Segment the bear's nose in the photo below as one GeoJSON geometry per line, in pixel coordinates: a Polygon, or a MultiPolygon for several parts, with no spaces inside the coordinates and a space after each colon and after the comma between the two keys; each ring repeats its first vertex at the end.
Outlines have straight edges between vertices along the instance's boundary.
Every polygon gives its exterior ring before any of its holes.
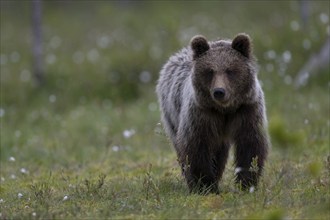
{"type": "Polygon", "coordinates": [[[215,99],[220,100],[224,98],[225,96],[225,90],[222,88],[217,88],[213,90],[213,95],[215,99]]]}

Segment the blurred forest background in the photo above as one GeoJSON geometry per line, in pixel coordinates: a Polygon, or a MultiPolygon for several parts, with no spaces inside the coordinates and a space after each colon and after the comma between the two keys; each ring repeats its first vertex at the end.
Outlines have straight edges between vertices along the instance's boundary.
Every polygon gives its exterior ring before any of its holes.
{"type": "Polygon", "coordinates": [[[14,1],[0,0],[0,47],[1,97],[0,104],[1,134],[0,155],[1,174],[0,191],[0,218],[19,218],[30,217],[47,218],[90,217],[153,218],[157,217],[172,218],[210,218],[267,217],[277,219],[287,216],[293,218],[310,217],[325,218],[329,216],[329,177],[330,167],[329,144],[330,111],[329,39],[330,34],[329,11],[330,1],[89,1],[14,1]],[[260,190],[253,195],[243,195],[234,190],[232,173],[234,168],[230,160],[223,182],[224,188],[223,196],[202,198],[197,196],[189,197],[177,164],[174,151],[165,137],[161,127],[159,110],[154,90],[159,71],[171,54],[188,45],[193,35],[202,34],[210,40],[229,39],[242,32],[249,34],[252,39],[260,70],[259,77],[265,93],[273,147],[260,190]]]}

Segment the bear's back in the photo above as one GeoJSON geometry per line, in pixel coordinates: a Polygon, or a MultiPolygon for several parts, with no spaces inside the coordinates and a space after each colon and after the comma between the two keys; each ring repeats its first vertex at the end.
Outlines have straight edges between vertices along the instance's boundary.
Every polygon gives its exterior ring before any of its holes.
{"type": "MultiPolygon", "coordinates": [[[[183,89],[188,81],[191,74],[192,69],[193,65],[192,57],[192,53],[191,49],[187,47],[188,48],[184,48],[169,58],[167,62],[163,67],[161,71],[156,90],[161,107],[164,125],[167,132],[171,134],[170,136],[175,136],[178,127],[179,117],[183,101],[183,89]]],[[[190,97],[185,97],[188,99],[190,97]]]]}
{"type": "Polygon", "coordinates": [[[162,100],[168,102],[173,102],[180,105],[180,100],[178,99],[181,95],[181,93],[184,84],[191,73],[193,63],[192,62],[192,54],[190,48],[184,48],[169,58],[167,62],[163,67],[160,73],[160,77],[158,81],[157,90],[158,95],[160,95],[162,100]]]}

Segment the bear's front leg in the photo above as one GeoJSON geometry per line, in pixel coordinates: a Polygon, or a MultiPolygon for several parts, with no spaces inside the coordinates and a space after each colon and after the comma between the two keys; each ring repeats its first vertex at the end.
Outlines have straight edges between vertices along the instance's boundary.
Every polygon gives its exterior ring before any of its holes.
{"type": "Polygon", "coordinates": [[[208,146],[203,145],[200,140],[196,140],[188,145],[183,145],[179,146],[180,152],[178,152],[178,159],[188,186],[191,193],[198,193],[202,194],[213,193],[219,194],[218,183],[218,174],[217,163],[211,155],[209,151],[208,146]]]}
{"type": "Polygon", "coordinates": [[[262,114],[258,113],[254,113],[254,111],[250,109],[247,109],[243,118],[241,119],[239,128],[235,131],[234,141],[236,146],[235,157],[235,161],[236,167],[235,171],[236,177],[236,182],[241,185],[243,190],[249,189],[251,187],[256,187],[264,165],[265,160],[267,156],[269,142],[265,124],[265,120],[262,114]]]}
{"type": "Polygon", "coordinates": [[[184,177],[185,177],[187,184],[191,193],[196,193],[203,194],[214,193],[219,194],[218,183],[218,179],[217,181],[216,175],[212,170],[211,165],[208,158],[201,154],[200,154],[197,160],[196,161],[196,157],[192,157],[190,161],[188,154],[185,162],[181,163],[182,168],[184,177]]]}

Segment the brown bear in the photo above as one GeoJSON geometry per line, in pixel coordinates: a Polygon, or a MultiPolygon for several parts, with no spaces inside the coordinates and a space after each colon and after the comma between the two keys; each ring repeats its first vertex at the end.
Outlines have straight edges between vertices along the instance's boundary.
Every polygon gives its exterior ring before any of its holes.
{"type": "Polygon", "coordinates": [[[269,140],[267,130],[267,122],[263,92],[257,78],[257,64],[252,52],[252,44],[249,36],[245,34],[239,34],[232,40],[222,40],[209,42],[202,36],[193,37],[189,47],[184,48],[169,59],[161,71],[156,90],[160,106],[163,126],[177,152],[178,160],[190,191],[200,193],[219,193],[218,183],[223,173],[228,156],[230,145],[235,147],[236,182],[240,184],[243,189],[248,189],[256,186],[262,171],[269,147],[269,140]]]}

